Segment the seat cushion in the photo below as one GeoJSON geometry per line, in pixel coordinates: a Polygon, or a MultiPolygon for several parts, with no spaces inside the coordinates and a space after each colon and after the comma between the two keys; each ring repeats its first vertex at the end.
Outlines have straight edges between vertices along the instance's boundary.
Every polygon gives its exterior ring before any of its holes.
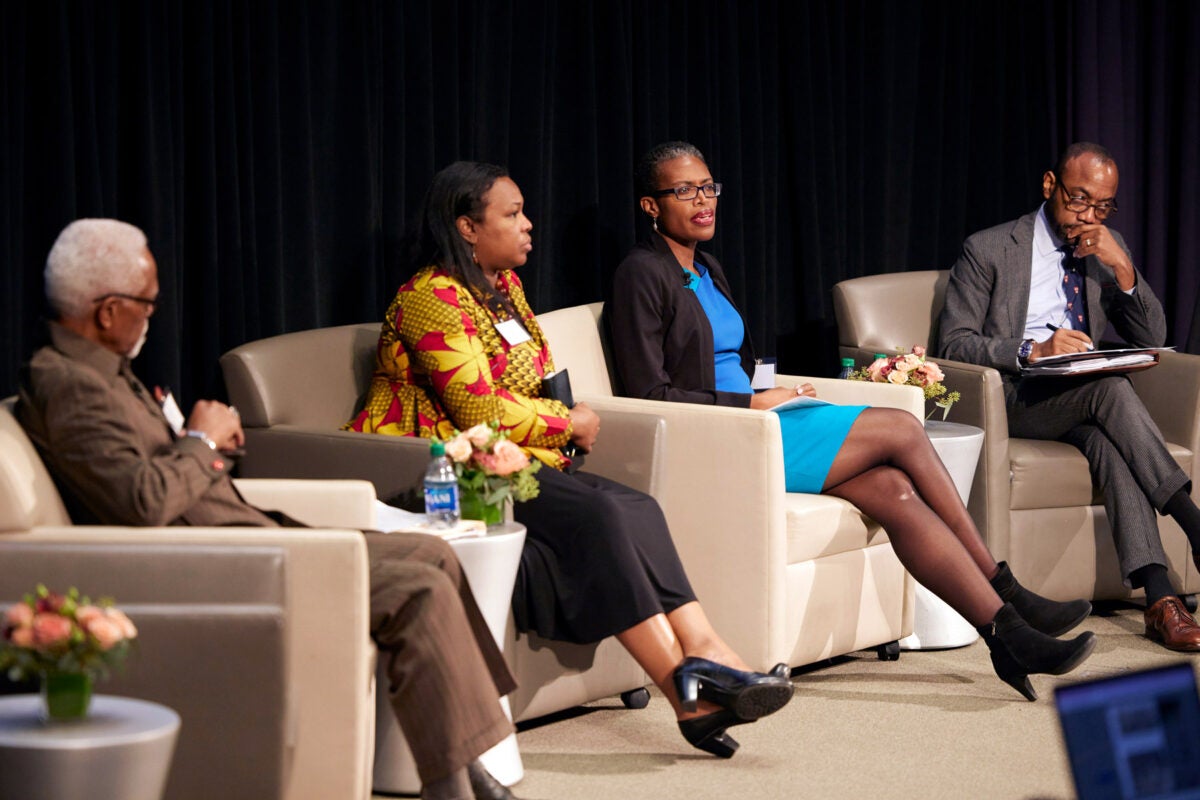
{"type": "MultiPolygon", "coordinates": [[[[1071,507],[1103,504],[1103,498],[1094,488],[1087,460],[1077,448],[1061,442],[1012,438],[1008,441],[1012,484],[1011,509],[1018,510],[1071,507]]],[[[1192,474],[1193,452],[1182,446],[1167,442],[1168,451],[1184,472],[1192,474]]]]}
{"type": "Polygon", "coordinates": [[[789,565],[824,557],[862,549],[888,540],[882,528],[847,501],[827,495],[788,493],[785,500],[789,565]]]}

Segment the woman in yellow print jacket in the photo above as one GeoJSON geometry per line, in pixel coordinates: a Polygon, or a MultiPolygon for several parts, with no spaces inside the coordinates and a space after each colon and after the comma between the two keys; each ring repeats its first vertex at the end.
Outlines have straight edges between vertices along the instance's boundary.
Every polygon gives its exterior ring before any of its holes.
{"type": "Polygon", "coordinates": [[[597,440],[600,418],[582,402],[569,409],[559,401],[539,396],[542,377],[553,370],[552,356],[513,269],[524,264],[533,245],[520,191],[501,166],[458,161],[436,174],[422,206],[411,267],[416,273],[402,286],[388,310],[379,341],[376,372],[363,410],[347,427],[361,432],[445,438],[458,431],[497,419],[513,441],[547,465],[538,474],[540,496],[515,506],[514,518],[528,528],[513,603],[517,627],[550,639],[589,644],[614,634],[672,702],[682,734],[693,746],[722,757],[731,757],[739,745],[725,730],[777,711],[791,699],[792,688],[785,664],[767,673],[752,672],[711,627],[690,586],[658,504],[647,495],[588,472],[565,472],[570,462],[561,449],[570,442],[586,453],[597,440]]]}

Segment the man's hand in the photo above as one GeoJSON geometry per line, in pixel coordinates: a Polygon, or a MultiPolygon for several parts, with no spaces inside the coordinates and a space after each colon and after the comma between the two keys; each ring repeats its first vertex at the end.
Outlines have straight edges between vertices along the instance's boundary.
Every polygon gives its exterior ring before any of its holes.
{"type": "Polygon", "coordinates": [[[799,396],[816,397],[815,388],[810,384],[806,383],[793,387],[775,387],[755,394],[751,397],[750,408],[758,410],[766,410],[799,396]]]}
{"type": "Polygon", "coordinates": [[[580,401],[576,403],[569,411],[572,424],[572,431],[570,439],[582,452],[589,453],[597,439],[600,427],[600,420],[597,414],[584,402],[580,401]]]}
{"type": "Polygon", "coordinates": [[[200,400],[196,402],[185,426],[189,430],[203,431],[222,451],[232,451],[240,449],[246,443],[238,413],[235,409],[217,401],[200,400]]]}
{"type": "Polygon", "coordinates": [[[1136,275],[1131,261],[1106,226],[1100,223],[1077,225],[1071,229],[1071,233],[1076,236],[1073,255],[1078,258],[1094,255],[1103,263],[1113,269],[1118,284],[1123,291],[1128,292],[1136,285],[1136,275]]]}
{"type": "Polygon", "coordinates": [[[1092,340],[1084,332],[1063,328],[1059,328],[1047,341],[1034,343],[1029,358],[1030,363],[1036,362],[1038,359],[1050,356],[1084,352],[1093,349],[1092,340]]]}

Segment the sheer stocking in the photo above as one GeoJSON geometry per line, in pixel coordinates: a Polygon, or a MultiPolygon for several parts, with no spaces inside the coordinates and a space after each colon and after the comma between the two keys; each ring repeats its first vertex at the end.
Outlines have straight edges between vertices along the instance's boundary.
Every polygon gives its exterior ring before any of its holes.
{"type": "Polygon", "coordinates": [[[1003,603],[987,581],[999,570],[961,501],[953,482],[929,441],[919,421],[904,411],[871,408],[864,411],[853,425],[827,476],[824,492],[848,500],[884,527],[900,560],[919,582],[953,607],[974,626],[989,624],[1003,603]]]}

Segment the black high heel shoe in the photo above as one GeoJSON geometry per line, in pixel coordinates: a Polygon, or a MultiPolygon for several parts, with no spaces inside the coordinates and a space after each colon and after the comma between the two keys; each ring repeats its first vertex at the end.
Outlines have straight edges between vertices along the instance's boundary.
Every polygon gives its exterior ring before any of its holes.
{"type": "Polygon", "coordinates": [[[1034,629],[1049,636],[1056,637],[1063,635],[1084,621],[1091,614],[1092,606],[1087,600],[1054,601],[1040,596],[1024,587],[1018,582],[1005,561],[1000,561],[998,573],[990,579],[990,583],[1003,602],[1010,603],[1021,617],[1034,629]]]}
{"type": "Polygon", "coordinates": [[[788,677],[777,674],[778,665],[770,674],[737,670],[706,659],[688,656],[674,671],[673,679],[681,707],[686,711],[694,711],[700,698],[733,712],[740,720],[751,721],[778,711],[790,701],[794,689],[788,677]]]}
{"type": "Polygon", "coordinates": [[[739,747],[739,743],[726,733],[726,728],[751,721],[740,718],[732,711],[724,709],[707,715],[679,721],[678,725],[683,736],[694,747],[722,758],[731,758],[739,747]]]}
{"type": "Polygon", "coordinates": [[[992,622],[977,629],[989,647],[993,666],[996,674],[1030,701],[1035,701],[1038,696],[1027,676],[1031,674],[1064,674],[1076,668],[1090,655],[1095,646],[1095,636],[1091,631],[1085,632],[1069,641],[1062,641],[1041,633],[1029,625],[1009,603],[1005,603],[997,613],[992,622]]]}

